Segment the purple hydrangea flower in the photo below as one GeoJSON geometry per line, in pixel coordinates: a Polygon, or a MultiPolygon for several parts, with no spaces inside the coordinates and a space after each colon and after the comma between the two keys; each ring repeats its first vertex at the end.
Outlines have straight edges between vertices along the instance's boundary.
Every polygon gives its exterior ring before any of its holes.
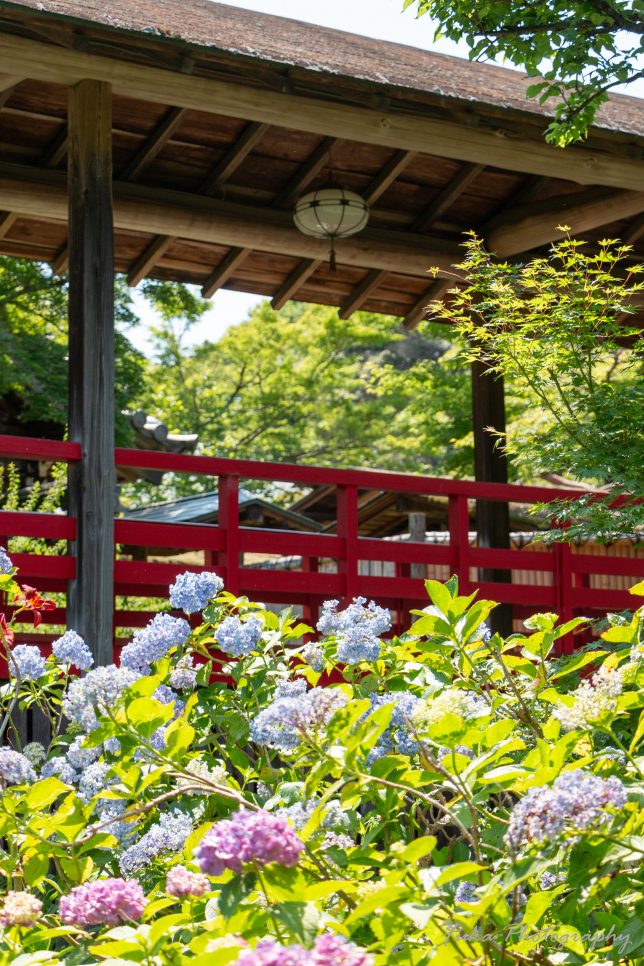
{"type": "Polygon", "coordinates": [[[130,874],[149,865],[159,855],[176,853],[181,850],[192,831],[192,818],[187,814],[177,810],[160,814],[158,822],[151,826],[148,830],[139,840],[128,847],[122,855],[119,862],[120,870],[125,874],[130,874]]]}
{"type": "Polygon", "coordinates": [[[475,883],[466,881],[460,883],[456,888],[454,896],[456,902],[462,903],[467,902],[469,903],[477,901],[476,891],[476,887],[475,883]]]}
{"type": "Polygon", "coordinates": [[[4,784],[11,785],[26,784],[36,782],[37,776],[31,763],[26,756],[3,745],[0,749],[0,778],[4,784]]]}
{"type": "Polygon", "coordinates": [[[339,602],[335,600],[328,601],[323,604],[323,611],[316,627],[320,633],[334,637],[337,642],[337,656],[339,661],[348,665],[357,665],[363,661],[374,662],[379,658],[381,650],[380,636],[391,628],[391,618],[388,611],[379,607],[371,600],[368,605],[364,597],[356,597],[351,605],[338,613],[339,602]]]}
{"type": "Polygon", "coordinates": [[[8,662],[10,676],[13,677],[19,676],[21,680],[26,681],[28,680],[35,681],[39,680],[45,673],[46,669],[46,662],[38,647],[34,645],[30,645],[20,644],[13,648],[11,654],[13,659],[8,662]],[[16,675],[16,668],[17,667],[18,675],[16,675]]]}
{"type": "Polygon", "coordinates": [[[132,641],[124,647],[121,653],[121,666],[125,667],[143,674],[148,674],[152,664],[161,659],[173,648],[183,645],[191,634],[190,624],[182,618],[176,618],[166,613],[156,615],[148,625],[135,634],[132,641]]]}
{"type": "Polygon", "coordinates": [[[52,652],[54,656],[59,662],[73,666],[80,670],[87,671],[93,666],[94,660],[91,651],[81,636],[71,629],[52,644],[52,652]]]}
{"type": "Polygon", "coordinates": [[[133,880],[127,881],[121,878],[108,878],[86,883],[75,888],[67,895],[63,896],[60,901],[60,917],[64,923],[81,927],[104,925],[115,926],[123,922],[139,920],[147,903],[141,884],[133,880]]]}
{"type": "Polygon", "coordinates": [[[231,656],[236,658],[245,657],[256,648],[261,638],[263,630],[263,622],[255,615],[253,615],[243,622],[238,616],[230,616],[225,618],[217,629],[214,636],[220,649],[231,656]]]}
{"type": "Polygon", "coordinates": [[[140,677],[140,674],[126,667],[116,667],[114,664],[95,668],[82,678],[77,678],[72,681],[63,702],[63,711],[70,720],[80,726],[85,734],[97,726],[97,715],[103,714],[106,710],[114,708],[123,692],[140,677]]]}
{"type": "Polygon", "coordinates": [[[245,863],[253,863],[262,867],[274,862],[287,867],[295,866],[304,847],[293,828],[282,818],[262,810],[257,812],[241,809],[228,819],[217,822],[205,835],[195,852],[195,856],[203,873],[215,876],[221,875],[227,868],[241,874],[245,863]]]}
{"type": "Polygon", "coordinates": [[[533,842],[537,844],[555,840],[566,831],[584,831],[609,820],[608,808],[621,809],[628,798],[621,780],[613,776],[603,779],[581,769],[559,775],[552,785],[533,788],[513,807],[505,840],[508,846],[515,852],[533,842]]]}
{"type": "Polygon", "coordinates": [[[175,583],[170,586],[170,602],[173,608],[180,609],[189,614],[202,611],[224,586],[223,580],[215,574],[210,572],[195,573],[190,571],[176,577],[175,583]]]}
{"type": "Polygon", "coordinates": [[[6,551],[4,547],[0,547],[0,575],[5,575],[11,573],[13,566],[12,562],[6,551]]]}
{"type": "Polygon", "coordinates": [[[170,895],[180,898],[184,898],[191,895],[200,897],[212,889],[206,876],[189,871],[184,865],[177,865],[170,869],[167,874],[165,891],[170,895]]]}
{"type": "Polygon", "coordinates": [[[288,684],[279,688],[272,703],[260,712],[251,723],[251,737],[257,744],[263,744],[285,753],[292,751],[307,737],[318,733],[328,722],[335,711],[347,702],[347,697],[341,690],[334,688],[314,688],[307,692],[304,682],[297,682],[299,688],[291,695],[282,696],[288,684]]]}

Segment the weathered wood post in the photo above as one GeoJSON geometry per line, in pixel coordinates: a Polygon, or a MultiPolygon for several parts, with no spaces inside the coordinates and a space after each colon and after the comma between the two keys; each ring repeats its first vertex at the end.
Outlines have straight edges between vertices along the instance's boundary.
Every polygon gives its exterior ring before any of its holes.
{"type": "MultiPolygon", "coordinates": [[[[488,373],[487,367],[479,360],[474,360],[471,367],[475,478],[479,482],[508,483],[507,458],[501,447],[497,436],[490,432],[490,428],[504,434],[506,429],[505,414],[504,383],[503,378],[488,373]]],[[[491,548],[510,549],[509,507],[507,502],[476,500],[477,548],[491,548]]],[[[500,605],[491,615],[490,623],[492,630],[506,636],[512,632],[512,609],[510,605],[500,605]]],[[[507,570],[481,569],[478,576],[481,581],[511,582],[511,572],[507,570]]]]}
{"type": "Polygon", "coordinates": [[[69,213],[69,439],[82,445],[82,460],[69,471],[69,511],[77,519],[76,576],[68,588],[68,626],[80,633],[92,649],[97,665],[113,662],[113,603],[115,475],[114,458],[114,257],[113,253],[111,85],[93,80],[83,80],[70,88],[68,112],[69,142],[68,167],[69,213]]]}

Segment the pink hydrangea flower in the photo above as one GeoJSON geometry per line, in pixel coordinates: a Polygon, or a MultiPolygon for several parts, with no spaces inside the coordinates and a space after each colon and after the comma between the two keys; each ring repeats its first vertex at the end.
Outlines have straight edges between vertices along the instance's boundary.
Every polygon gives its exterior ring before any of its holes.
{"type": "Polygon", "coordinates": [[[206,876],[194,873],[190,871],[183,865],[178,865],[169,870],[166,879],[166,892],[170,895],[180,898],[184,898],[191,895],[196,896],[201,896],[210,890],[210,885],[206,876]]]}
{"type": "Polygon", "coordinates": [[[35,925],[40,916],[42,909],[42,903],[36,896],[24,891],[8,891],[0,912],[0,925],[4,927],[17,926],[30,926],[35,925]]]}
{"type": "Polygon", "coordinates": [[[235,962],[237,966],[373,966],[373,957],[358,947],[349,942],[345,938],[327,933],[317,938],[313,949],[308,950],[299,945],[283,946],[271,938],[260,941],[255,948],[242,951],[235,962]]]}
{"type": "Polygon", "coordinates": [[[296,865],[303,847],[303,843],[285,819],[262,810],[255,812],[241,809],[228,819],[217,822],[205,835],[195,853],[202,872],[214,876],[220,875],[227,869],[240,873],[245,863],[253,863],[262,867],[274,862],[288,867],[296,865]]]}
{"type": "Polygon", "coordinates": [[[114,926],[120,923],[139,919],[147,902],[142,887],[134,880],[125,880],[121,878],[108,878],[86,883],[75,888],[60,900],[60,917],[63,922],[81,927],[100,925],[114,926]]]}

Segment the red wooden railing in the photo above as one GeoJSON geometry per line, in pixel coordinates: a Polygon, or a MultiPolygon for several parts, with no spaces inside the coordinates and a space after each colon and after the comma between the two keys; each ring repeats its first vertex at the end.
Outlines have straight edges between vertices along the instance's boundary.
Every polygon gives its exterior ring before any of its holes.
{"type": "MultiPolygon", "coordinates": [[[[203,554],[203,567],[213,568],[224,578],[227,590],[269,603],[302,605],[305,618],[314,621],[321,602],[329,598],[347,599],[360,594],[394,610],[403,626],[409,610],[427,604],[421,579],[410,576],[412,564],[425,565],[431,574],[444,578],[457,573],[463,592],[478,588],[481,595],[513,606],[516,619],[541,610],[556,611],[564,620],[581,613],[596,614],[632,607],[633,599],[625,588],[644,576],[644,558],[608,556],[561,544],[542,549],[488,549],[471,546],[469,505],[473,499],[528,504],[572,497],[571,490],[529,486],[493,484],[383,472],[327,468],[117,449],[115,455],[117,466],[213,477],[219,488],[219,512],[217,525],[140,522],[121,518],[115,519],[115,542],[121,546],[197,551],[203,554]],[[239,526],[239,480],[263,480],[307,486],[331,485],[337,493],[337,526],[334,535],[239,526]],[[358,533],[358,495],[362,489],[445,498],[448,506],[449,542],[444,545],[365,537],[358,533]],[[362,561],[389,562],[393,574],[378,576],[361,572],[362,561]],[[512,582],[478,580],[480,569],[511,572],[512,582]],[[276,557],[271,569],[248,560],[249,556],[265,554],[276,557]],[[298,558],[297,570],[282,567],[284,557],[298,558]],[[597,586],[608,579],[618,586],[597,586]],[[329,561],[337,562],[328,573],[329,561]]],[[[114,609],[115,631],[144,625],[150,615],[136,608],[136,598],[167,597],[168,584],[188,567],[182,562],[136,561],[119,555],[115,561],[115,595],[128,598],[128,606],[114,609]]],[[[76,521],[66,515],[0,511],[0,544],[12,537],[27,536],[74,541],[76,521]]],[[[61,556],[12,553],[22,580],[48,592],[64,592],[68,580],[74,578],[77,562],[71,553],[61,556]]],[[[78,444],[0,436],[0,459],[75,462],[82,456],[78,444]]],[[[65,624],[64,608],[43,615],[48,624],[65,624]]]]}

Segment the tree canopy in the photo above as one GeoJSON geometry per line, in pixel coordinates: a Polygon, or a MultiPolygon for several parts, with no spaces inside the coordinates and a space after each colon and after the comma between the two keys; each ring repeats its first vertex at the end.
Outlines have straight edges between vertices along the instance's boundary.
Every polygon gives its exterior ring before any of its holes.
{"type": "Polygon", "coordinates": [[[548,128],[547,138],[562,146],[585,136],[600,106],[614,87],[626,84],[644,76],[644,8],[638,0],[497,0],[404,0],[404,9],[415,5],[419,16],[427,14],[438,23],[437,33],[456,41],[463,40],[469,45],[471,59],[494,59],[502,57],[536,79],[527,94],[543,102],[556,98],[555,118],[548,128]]]}

